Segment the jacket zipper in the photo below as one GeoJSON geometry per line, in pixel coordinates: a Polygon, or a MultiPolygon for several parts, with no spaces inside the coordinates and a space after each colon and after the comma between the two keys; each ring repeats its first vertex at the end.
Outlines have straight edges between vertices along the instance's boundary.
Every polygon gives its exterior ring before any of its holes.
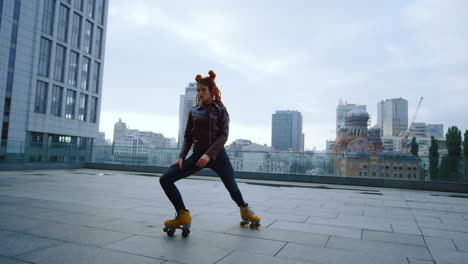
{"type": "Polygon", "coordinates": [[[212,113],[210,110],[210,115],[209,128],[210,132],[209,130],[209,144],[211,148],[211,131],[212,127],[211,126],[212,113]]]}

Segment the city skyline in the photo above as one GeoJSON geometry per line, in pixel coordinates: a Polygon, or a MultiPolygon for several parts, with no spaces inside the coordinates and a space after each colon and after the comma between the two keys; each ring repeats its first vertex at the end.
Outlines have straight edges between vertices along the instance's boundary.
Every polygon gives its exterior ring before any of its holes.
{"type": "Polygon", "coordinates": [[[186,3],[183,10],[173,8],[176,3],[148,1],[127,2],[116,0],[109,7],[106,62],[100,130],[110,137],[113,123],[122,117],[132,128],[155,131],[177,139],[178,131],[179,98],[188,82],[192,82],[196,74],[207,75],[208,70],[213,69],[217,74],[217,81],[231,117],[229,143],[241,137],[268,146],[271,141],[271,114],[278,110],[297,110],[303,114],[305,149],[325,149],[325,140],[335,138],[335,110],[340,98],[344,101],[367,106],[373,125],[377,123],[377,103],[382,100],[401,97],[407,99],[409,119],[414,114],[419,98],[425,97],[415,121],[458,127],[463,131],[468,128],[468,121],[464,116],[468,108],[464,102],[467,92],[466,66],[468,57],[463,47],[468,45],[466,13],[468,8],[460,1],[420,1],[383,3],[379,2],[313,3],[299,1],[287,6],[288,12],[284,13],[286,6],[279,3],[268,5],[261,1],[249,4],[255,12],[244,11],[242,1],[236,4],[220,3],[212,6],[209,2],[186,3]],[[139,47],[129,52],[128,48],[135,44],[139,47]]]}

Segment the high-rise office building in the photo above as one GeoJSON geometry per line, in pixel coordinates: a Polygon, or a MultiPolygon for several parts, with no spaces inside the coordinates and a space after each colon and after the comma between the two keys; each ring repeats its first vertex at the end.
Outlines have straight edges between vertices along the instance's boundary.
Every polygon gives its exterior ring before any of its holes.
{"type": "Polygon", "coordinates": [[[384,101],[383,100],[377,104],[377,125],[381,128],[381,132],[383,137],[399,136],[408,129],[408,101],[402,98],[396,98],[394,99],[388,99],[384,101]]]}
{"type": "Polygon", "coordinates": [[[363,109],[361,110],[367,111],[366,107],[365,105],[349,104],[346,102],[344,103],[340,100],[338,107],[336,109],[336,135],[338,135],[340,128],[345,126],[346,119],[347,113],[356,108],[363,109]]]}
{"type": "Polygon", "coordinates": [[[302,116],[300,112],[296,111],[288,111],[276,111],[276,113],[272,115],[272,147],[277,150],[282,151],[286,151],[290,150],[295,151],[304,151],[304,135],[302,132],[302,116]]]}
{"type": "Polygon", "coordinates": [[[64,156],[50,150],[51,147],[64,144],[74,145],[79,149],[85,149],[91,146],[93,139],[98,137],[105,47],[108,0],[43,0],[39,1],[17,0],[0,0],[0,107],[2,152],[8,154],[20,154],[32,146],[37,147],[39,155],[28,157],[32,161],[63,161],[84,160],[80,155],[64,156]],[[40,151],[41,148],[49,148],[49,152],[45,154],[40,151]]]}
{"type": "Polygon", "coordinates": [[[189,84],[185,89],[185,94],[180,96],[179,119],[179,127],[178,144],[178,148],[182,148],[184,137],[185,130],[187,123],[189,113],[191,108],[195,106],[196,103],[197,87],[196,83],[189,83],[189,84]]]}

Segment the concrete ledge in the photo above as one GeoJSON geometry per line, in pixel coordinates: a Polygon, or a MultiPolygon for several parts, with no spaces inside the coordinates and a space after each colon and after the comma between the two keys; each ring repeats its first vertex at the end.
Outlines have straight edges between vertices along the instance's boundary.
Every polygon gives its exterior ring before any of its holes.
{"type": "MultiPolygon", "coordinates": [[[[468,183],[455,183],[435,182],[409,181],[378,179],[371,179],[347,177],[329,176],[322,176],[298,174],[283,174],[273,173],[251,172],[237,171],[236,174],[237,178],[294,182],[317,183],[330,184],[347,185],[375,187],[394,188],[404,189],[423,190],[453,192],[468,193],[468,183]]],[[[96,163],[85,163],[83,168],[98,169],[128,171],[150,172],[155,173],[164,173],[168,167],[154,166],[128,165],[96,163]]],[[[209,169],[204,169],[194,174],[195,175],[206,176],[218,176],[215,172],[209,169]]]]}
{"type": "Polygon", "coordinates": [[[37,170],[46,169],[77,169],[84,168],[84,163],[51,163],[45,162],[43,163],[0,163],[0,171],[4,171],[25,170],[34,170],[39,169],[37,170]]]}

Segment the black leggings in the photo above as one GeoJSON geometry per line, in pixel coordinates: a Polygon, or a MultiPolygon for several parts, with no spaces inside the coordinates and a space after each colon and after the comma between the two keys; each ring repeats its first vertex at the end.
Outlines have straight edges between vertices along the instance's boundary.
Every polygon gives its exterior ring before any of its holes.
{"type": "MultiPolygon", "coordinates": [[[[174,206],[177,212],[181,210],[186,210],[181,194],[174,183],[180,179],[188,177],[201,169],[195,165],[203,153],[194,153],[187,159],[183,163],[181,171],[178,165],[168,169],[160,178],[160,183],[170,201],[174,206]]],[[[219,153],[216,160],[210,160],[206,166],[206,168],[210,168],[218,174],[232,198],[238,206],[246,206],[240,191],[235,180],[234,171],[228,156],[224,148],[219,153]]]]}

